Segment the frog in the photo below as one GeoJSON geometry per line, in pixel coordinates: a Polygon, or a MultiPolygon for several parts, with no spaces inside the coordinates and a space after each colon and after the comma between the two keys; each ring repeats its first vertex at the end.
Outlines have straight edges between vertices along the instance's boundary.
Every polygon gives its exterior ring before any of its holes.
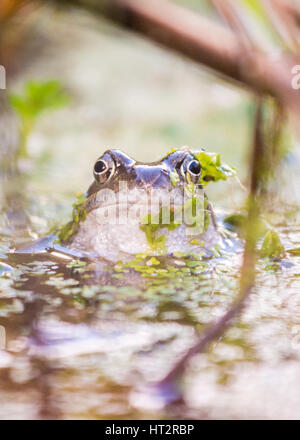
{"type": "MultiPolygon", "coordinates": [[[[220,238],[215,214],[212,206],[203,190],[201,183],[201,165],[195,154],[188,147],[177,150],[173,150],[158,161],[149,163],[137,161],[118,149],[107,149],[95,162],[93,168],[93,181],[79,203],[74,205],[73,218],[53,236],[51,244],[48,238],[41,240],[38,247],[52,248],[69,252],[76,257],[101,258],[111,261],[116,261],[130,259],[139,254],[154,255],[176,255],[180,253],[194,253],[207,254],[216,246],[220,238]]],[[[31,247],[25,247],[22,252],[30,252],[31,247]]]]}

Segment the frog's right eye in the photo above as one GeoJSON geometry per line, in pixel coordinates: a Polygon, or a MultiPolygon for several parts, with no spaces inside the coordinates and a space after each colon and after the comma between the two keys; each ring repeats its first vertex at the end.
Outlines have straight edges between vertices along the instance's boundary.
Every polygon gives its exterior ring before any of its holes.
{"type": "Polygon", "coordinates": [[[109,162],[102,159],[100,159],[95,163],[94,168],[94,176],[96,180],[100,183],[103,183],[107,181],[112,175],[114,171],[114,165],[113,161],[109,161],[109,162]]]}
{"type": "Polygon", "coordinates": [[[100,161],[97,161],[94,167],[94,170],[95,174],[101,174],[105,172],[108,168],[108,166],[107,162],[103,160],[98,160],[100,161]]]}

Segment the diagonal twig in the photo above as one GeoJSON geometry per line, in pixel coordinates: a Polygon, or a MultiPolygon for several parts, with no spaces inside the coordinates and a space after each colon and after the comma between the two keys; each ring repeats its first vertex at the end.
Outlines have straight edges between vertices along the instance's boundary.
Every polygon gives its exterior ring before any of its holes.
{"type": "Polygon", "coordinates": [[[224,19],[227,23],[233,32],[238,36],[240,43],[243,48],[250,49],[254,49],[255,46],[249,34],[249,32],[244,22],[238,9],[238,5],[231,0],[210,0],[212,4],[219,13],[224,19]]]}
{"type": "Polygon", "coordinates": [[[203,353],[209,344],[222,335],[228,326],[232,321],[240,313],[244,306],[246,301],[254,286],[255,276],[256,246],[258,238],[257,230],[254,226],[259,214],[259,192],[262,183],[261,181],[264,174],[264,145],[262,129],[262,100],[258,101],[256,113],[251,165],[250,168],[250,192],[248,204],[248,214],[243,262],[241,270],[239,293],[230,309],[215,323],[210,326],[198,340],[175,365],[171,370],[157,385],[161,386],[175,381],[181,376],[185,369],[189,360],[196,354],[203,353]]]}
{"type": "MultiPolygon", "coordinates": [[[[291,8],[291,2],[288,0],[262,0],[264,6],[268,14],[270,20],[274,28],[277,33],[285,43],[287,47],[296,52],[299,50],[300,40],[300,34],[298,19],[296,13],[297,10],[296,7],[291,8]]],[[[298,13],[299,16],[299,10],[298,13]]]]}
{"type": "Polygon", "coordinates": [[[218,24],[182,7],[177,6],[167,1],[149,0],[145,2],[138,0],[64,0],[64,4],[74,4],[105,16],[117,24],[123,26],[186,56],[232,81],[236,81],[245,86],[257,92],[270,94],[278,99],[298,117],[300,116],[300,94],[291,87],[292,75],[291,70],[293,66],[300,65],[300,56],[273,54],[264,53],[258,50],[244,50],[241,46],[238,36],[231,31],[218,24]]]}

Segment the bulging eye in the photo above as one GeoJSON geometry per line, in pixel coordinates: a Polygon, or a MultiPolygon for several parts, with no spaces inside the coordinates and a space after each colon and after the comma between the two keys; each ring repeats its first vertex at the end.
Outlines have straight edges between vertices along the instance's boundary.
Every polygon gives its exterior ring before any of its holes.
{"type": "Polygon", "coordinates": [[[109,162],[103,159],[98,159],[94,166],[94,176],[96,180],[100,183],[103,183],[109,180],[112,175],[114,171],[114,165],[113,161],[109,161],[109,162]]]}
{"type": "Polygon", "coordinates": [[[198,160],[192,160],[188,165],[188,167],[187,168],[189,173],[194,176],[200,176],[201,170],[201,166],[198,160]]]}
{"type": "Polygon", "coordinates": [[[102,160],[99,160],[95,163],[94,168],[94,173],[97,174],[101,174],[107,170],[108,169],[108,165],[106,161],[102,160]]]}
{"type": "Polygon", "coordinates": [[[180,168],[181,174],[183,178],[196,184],[198,184],[200,179],[201,173],[201,163],[192,156],[194,155],[188,154],[181,163],[180,168]]]}

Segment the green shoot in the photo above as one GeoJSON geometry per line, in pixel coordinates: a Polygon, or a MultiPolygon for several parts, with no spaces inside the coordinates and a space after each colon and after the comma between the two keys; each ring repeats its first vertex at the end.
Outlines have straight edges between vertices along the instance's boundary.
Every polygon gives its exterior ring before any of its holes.
{"type": "Polygon", "coordinates": [[[46,111],[54,110],[62,107],[68,103],[68,96],[63,90],[61,84],[56,80],[51,80],[49,81],[30,81],[26,83],[22,94],[10,94],[9,97],[11,106],[20,118],[21,125],[20,130],[20,146],[15,157],[20,158],[24,158],[28,157],[27,144],[28,138],[34,127],[39,117],[46,111]]]}

